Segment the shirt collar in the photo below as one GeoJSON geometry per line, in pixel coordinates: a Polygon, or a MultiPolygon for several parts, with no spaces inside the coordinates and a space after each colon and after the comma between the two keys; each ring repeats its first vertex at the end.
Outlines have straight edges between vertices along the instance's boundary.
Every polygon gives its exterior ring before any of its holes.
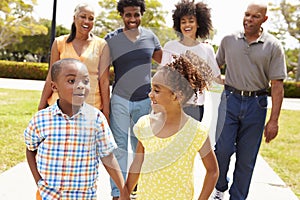
{"type": "Polygon", "coordinates": [[[66,116],[69,118],[76,118],[78,116],[85,116],[88,111],[87,105],[88,104],[84,103],[83,104],[79,111],[77,112],[79,113],[77,113],[71,117],[68,116],[64,113],[63,113],[61,109],[59,108],[58,103],[59,100],[58,100],[55,102],[56,103],[51,106],[51,108],[52,115],[56,116],[54,115],[66,116]]]}
{"type": "MultiPolygon", "coordinates": [[[[260,38],[257,38],[256,42],[252,42],[255,43],[260,43],[258,42],[264,43],[265,39],[266,39],[266,35],[264,30],[261,26],[262,32],[262,34],[258,37],[260,38]]],[[[246,40],[245,33],[244,35],[244,30],[242,31],[240,31],[237,36],[239,39],[243,39],[246,40]]]]}

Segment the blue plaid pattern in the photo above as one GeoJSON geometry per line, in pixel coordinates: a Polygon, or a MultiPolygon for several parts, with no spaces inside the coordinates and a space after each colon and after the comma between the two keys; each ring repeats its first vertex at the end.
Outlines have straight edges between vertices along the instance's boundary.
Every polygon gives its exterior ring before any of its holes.
{"type": "Polygon", "coordinates": [[[61,112],[57,104],[56,104],[36,113],[34,117],[30,121],[28,126],[24,132],[25,140],[28,149],[32,151],[37,150],[37,167],[43,179],[39,181],[38,185],[40,193],[43,199],[96,199],[96,180],[98,176],[98,168],[101,157],[107,156],[117,147],[108,124],[103,114],[97,109],[85,103],[80,111],[75,115],[70,117],[61,112]]]}

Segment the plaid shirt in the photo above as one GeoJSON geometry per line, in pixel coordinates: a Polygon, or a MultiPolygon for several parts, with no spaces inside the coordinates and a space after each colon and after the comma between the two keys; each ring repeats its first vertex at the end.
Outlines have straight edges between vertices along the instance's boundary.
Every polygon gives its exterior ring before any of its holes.
{"type": "Polygon", "coordinates": [[[57,104],[54,105],[40,111],[35,114],[24,132],[25,140],[28,149],[32,151],[37,150],[37,168],[42,177],[38,184],[39,191],[43,199],[96,199],[96,181],[98,174],[98,168],[101,157],[107,156],[116,148],[116,144],[113,138],[111,131],[103,114],[95,108],[85,103],[76,115],[69,117],[61,111],[57,104]]]}

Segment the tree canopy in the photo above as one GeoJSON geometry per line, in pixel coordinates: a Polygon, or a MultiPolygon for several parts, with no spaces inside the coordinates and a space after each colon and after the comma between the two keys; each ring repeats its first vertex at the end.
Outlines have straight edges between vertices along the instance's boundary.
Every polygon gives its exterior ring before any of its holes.
{"type": "MultiPolygon", "coordinates": [[[[21,60],[25,58],[25,57],[28,53],[36,55],[36,60],[40,62],[48,62],[48,56],[50,52],[50,44],[51,24],[51,20],[45,19],[41,19],[40,18],[39,23],[47,28],[47,33],[46,35],[42,33],[30,36],[25,36],[21,37],[21,39],[19,43],[15,43],[11,44],[6,47],[6,53],[10,53],[15,54],[13,53],[18,52],[18,59],[14,56],[10,57],[10,59],[15,60],[21,60]]],[[[63,25],[60,25],[56,27],[56,36],[59,36],[64,34],[68,34],[70,31],[62,26],[63,25]]],[[[33,61],[35,60],[30,60],[33,61]]]]}
{"type": "Polygon", "coordinates": [[[36,4],[36,0],[27,1],[19,0],[1,0],[0,5],[0,49],[4,49],[6,47],[11,44],[20,42],[22,37],[22,36],[27,36],[39,34],[47,34],[47,29],[45,26],[41,25],[35,20],[31,14],[33,10],[33,5],[36,4]]]}
{"type": "Polygon", "coordinates": [[[288,70],[290,76],[296,79],[296,81],[300,81],[300,52],[299,48],[300,42],[300,3],[297,1],[293,1],[295,2],[283,0],[278,4],[271,3],[270,6],[271,6],[270,10],[275,16],[272,20],[274,26],[271,32],[273,34],[284,41],[287,34],[288,34],[294,38],[298,41],[298,48],[294,50],[286,50],[288,70]]]}

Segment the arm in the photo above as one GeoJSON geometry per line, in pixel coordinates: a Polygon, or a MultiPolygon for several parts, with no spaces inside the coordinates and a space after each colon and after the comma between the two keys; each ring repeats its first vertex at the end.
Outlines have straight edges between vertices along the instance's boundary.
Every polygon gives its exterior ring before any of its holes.
{"type": "Polygon", "coordinates": [[[51,54],[49,68],[47,76],[45,82],[41,97],[40,102],[38,107],[38,111],[39,110],[46,108],[48,105],[47,101],[50,96],[51,96],[53,92],[51,86],[51,72],[52,64],[58,60],[60,59],[60,55],[57,48],[57,43],[56,39],[53,43],[51,50],[51,54]]]}
{"type": "Polygon", "coordinates": [[[283,80],[272,80],[271,83],[271,91],[272,105],[270,117],[265,127],[264,135],[265,137],[265,141],[268,143],[276,137],[278,133],[278,121],[280,113],[282,103],[284,95],[283,80]]]}
{"type": "Polygon", "coordinates": [[[198,200],[207,200],[211,194],[214,188],[218,178],[219,174],[218,164],[213,150],[211,150],[206,156],[202,158],[202,161],[206,170],[206,174],[204,180],[201,192],[199,197],[198,200]]]}
{"type": "Polygon", "coordinates": [[[159,64],[160,64],[162,59],[162,55],[163,51],[161,49],[159,50],[154,51],[153,56],[152,54],[152,59],[158,63],[159,64]]]}
{"type": "Polygon", "coordinates": [[[36,185],[41,178],[42,178],[37,169],[36,158],[35,158],[37,153],[37,149],[36,151],[31,151],[26,148],[26,155],[27,161],[29,165],[29,167],[36,183],[36,185]]]}
{"type": "Polygon", "coordinates": [[[129,194],[128,194],[126,189],[124,186],[124,179],[122,174],[118,163],[113,153],[111,153],[111,154],[105,157],[101,158],[101,160],[106,170],[115,183],[119,189],[120,191],[120,195],[121,199],[128,196],[129,198],[129,194]]]}
{"type": "Polygon", "coordinates": [[[221,75],[216,76],[218,77],[214,77],[214,81],[219,84],[224,85],[224,77],[223,79],[221,75]]]}
{"type": "MultiPolygon", "coordinates": [[[[214,82],[219,84],[224,85],[224,76],[222,79],[221,68],[218,64],[216,58],[216,54],[215,54],[213,46],[209,44],[206,44],[207,50],[207,56],[206,60],[211,69],[213,73],[213,78],[214,82]]],[[[201,57],[200,55],[199,57],[201,57]]]]}
{"type": "Polygon", "coordinates": [[[103,105],[103,107],[102,111],[106,118],[109,124],[109,108],[110,98],[110,94],[109,83],[110,85],[109,79],[110,59],[109,46],[106,44],[103,50],[102,54],[100,58],[99,69],[99,85],[100,89],[101,101],[103,105]]]}
{"type": "Polygon", "coordinates": [[[138,143],[136,149],[136,153],[133,161],[130,167],[127,179],[125,185],[126,186],[129,193],[131,193],[137,183],[139,178],[142,165],[144,158],[144,148],[142,144],[138,141],[138,143]]]}

